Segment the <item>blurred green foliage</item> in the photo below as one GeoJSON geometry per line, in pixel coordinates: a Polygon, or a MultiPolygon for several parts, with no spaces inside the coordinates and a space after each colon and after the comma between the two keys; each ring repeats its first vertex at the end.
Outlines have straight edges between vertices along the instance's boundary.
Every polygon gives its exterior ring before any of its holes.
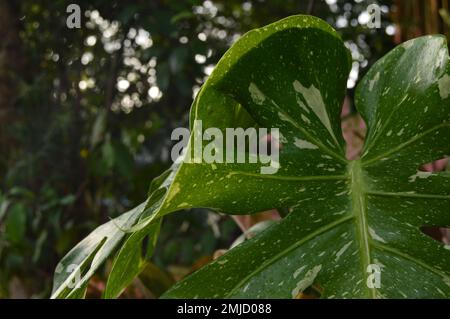
{"type": "MultiPolygon", "coordinates": [[[[48,297],[51,287],[51,278],[57,261],[96,226],[134,206],[145,198],[150,181],[170,165],[170,133],[176,127],[187,126],[188,112],[192,98],[225,50],[244,32],[293,14],[308,13],[321,17],[338,29],[351,50],[354,61],[354,81],[376,60],[393,46],[391,36],[386,33],[386,27],[392,27],[389,21],[390,1],[383,1],[382,28],[369,29],[357,22],[369,2],[363,1],[227,0],[211,1],[189,0],[122,1],[98,0],[79,3],[83,13],[81,29],[68,29],[66,25],[66,8],[72,1],[28,1],[10,2],[11,12],[18,23],[21,46],[14,55],[24,61],[23,71],[14,75],[18,80],[13,122],[0,124],[7,125],[9,150],[0,154],[0,297],[17,296],[48,297]]],[[[169,272],[171,265],[190,267],[203,256],[211,256],[218,248],[226,248],[241,234],[231,219],[215,215],[206,210],[196,210],[166,218],[153,262],[162,269],[169,272]]]]}

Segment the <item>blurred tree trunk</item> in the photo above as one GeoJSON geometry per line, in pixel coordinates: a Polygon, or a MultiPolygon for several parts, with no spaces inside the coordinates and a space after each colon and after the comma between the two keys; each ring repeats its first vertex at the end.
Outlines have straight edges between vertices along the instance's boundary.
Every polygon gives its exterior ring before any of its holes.
{"type": "Polygon", "coordinates": [[[395,0],[395,5],[392,17],[397,27],[395,38],[395,43],[401,43],[407,40],[420,36],[428,34],[445,34],[449,40],[449,31],[448,18],[449,0],[410,0],[406,1],[402,0],[395,0]]]}
{"type": "Polygon", "coordinates": [[[14,118],[15,105],[17,97],[18,87],[18,78],[22,65],[22,61],[20,57],[21,46],[19,34],[19,19],[15,10],[11,2],[6,0],[0,0],[0,156],[2,161],[4,161],[10,150],[12,142],[9,132],[14,118]]]}

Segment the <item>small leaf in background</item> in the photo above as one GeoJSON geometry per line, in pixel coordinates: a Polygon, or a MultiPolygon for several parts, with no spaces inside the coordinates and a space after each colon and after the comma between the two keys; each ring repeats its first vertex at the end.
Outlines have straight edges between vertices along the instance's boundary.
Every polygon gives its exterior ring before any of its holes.
{"type": "Polygon", "coordinates": [[[48,232],[44,230],[39,236],[34,247],[34,251],[32,259],[32,260],[35,264],[39,259],[41,255],[43,246],[44,246],[45,242],[48,238],[48,232]]]}
{"type": "Polygon", "coordinates": [[[96,118],[93,126],[91,135],[90,142],[91,147],[95,147],[103,138],[105,133],[106,125],[107,113],[108,115],[107,110],[101,109],[103,110],[100,110],[96,118]]]}
{"type": "Polygon", "coordinates": [[[17,244],[23,241],[26,230],[27,214],[26,208],[22,203],[18,203],[11,206],[8,210],[7,215],[5,223],[5,229],[6,239],[16,244],[17,244]]]}
{"type": "Polygon", "coordinates": [[[75,195],[71,194],[70,194],[60,199],[59,203],[64,206],[73,204],[76,199],[75,195]]]}
{"type": "Polygon", "coordinates": [[[1,223],[3,219],[7,212],[10,202],[7,198],[7,197],[0,194],[0,223],[1,223]]]}
{"type": "Polygon", "coordinates": [[[104,159],[106,165],[109,169],[113,168],[115,161],[115,154],[113,145],[110,138],[107,138],[105,142],[102,146],[102,153],[103,161],[104,159]]]}

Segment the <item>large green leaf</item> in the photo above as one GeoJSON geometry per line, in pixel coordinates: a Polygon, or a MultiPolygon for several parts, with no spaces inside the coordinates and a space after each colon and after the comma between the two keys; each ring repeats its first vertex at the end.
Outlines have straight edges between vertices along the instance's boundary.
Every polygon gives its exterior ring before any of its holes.
{"type": "MultiPolygon", "coordinates": [[[[208,83],[204,87],[196,104],[197,118],[210,122],[210,126],[221,126],[222,122],[207,114],[214,109],[217,117],[222,117],[225,109],[232,113],[236,103],[242,105],[259,126],[279,127],[284,138],[280,158],[280,169],[276,175],[259,175],[242,167],[231,168],[226,165],[213,171],[198,167],[197,177],[201,174],[214,185],[220,184],[220,196],[205,188],[205,205],[231,212],[261,210],[277,207],[290,207],[291,213],[284,219],[257,237],[237,247],[216,261],[174,286],[165,297],[267,297],[292,298],[313,284],[321,288],[323,297],[389,297],[450,297],[450,252],[447,247],[422,233],[421,226],[450,226],[450,175],[446,173],[427,173],[418,171],[420,165],[449,155],[450,143],[450,83],[447,46],[444,38],[439,36],[418,38],[399,46],[378,62],[360,83],[356,94],[356,106],[368,124],[369,132],[362,159],[354,161],[345,161],[342,149],[339,115],[349,65],[342,42],[324,28],[307,28],[317,19],[307,19],[302,28],[282,27],[292,21],[300,22],[305,18],[295,17],[274,24],[268,28],[279,31],[269,37],[260,36],[261,41],[256,45],[245,38],[229,51],[208,83]],[[374,268],[381,270],[379,287],[372,281],[374,268]],[[213,103],[214,97],[228,100],[221,104],[213,103]],[[221,69],[227,60],[234,60],[221,69]]],[[[264,28],[248,36],[264,34],[264,28]]],[[[188,185],[181,185],[180,192],[190,189],[188,185]]],[[[184,194],[179,200],[185,200],[190,195],[184,194]]]]}
{"type": "MultiPolygon", "coordinates": [[[[280,156],[277,174],[261,174],[262,163],[233,164],[184,162],[174,165],[169,176],[161,179],[152,190],[146,208],[128,221],[130,232],[141,232],[164,215],[184,208],[207,207],[230,214],[244,214],[282,207],[290,211],[286,217],[260,234],[234,248],[222,257],[175,285],[164,297],[265,297],[292,298],[313,284],[320,289],[324,297],[450,297],[450,253],[445,246],[424,235],[419,228],[423,226],[449,226],[450,179],[448,173],[426,173],[418,171],[419,165],[449,155],[450,81],[446,43],[443,37],[425,37],[410,41],[392,51],[375,65],[357,87],[356,106],[368,124],[369,132],[362,159],[346,161],[340,125],[340,112],[351,62],[348,51],[334,30],[320,19],[306,16],[293,16],[246,34],[225,54],[197,96],[191,111],[191,137],[187,154],[191,153],[195,137],[202,133],[197,120],[202,120],[203,128],[264,127],[280,129],[280,156]],[[372,270],[378,266],[381,271],[381,287],[370,286],[372,270]]],[[[83,253],[82,261],[89,255],[82,245],[72,256],[83,253]]]]}

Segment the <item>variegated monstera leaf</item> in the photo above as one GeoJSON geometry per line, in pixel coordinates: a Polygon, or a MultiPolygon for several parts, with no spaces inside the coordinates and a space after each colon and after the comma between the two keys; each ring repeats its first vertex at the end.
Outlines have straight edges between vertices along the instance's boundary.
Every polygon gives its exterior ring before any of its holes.
{"type": "MultiPolygon", "coordinates": [[[[385,298],[450,297],[450,249],[420,232],[423,226],[450,227],[450,174],[421,172],[420,165],[447,156],[450,150],[450,82],[447,45],[444,36],[421,37],[400,45],[375,64],[357,87],[355,105],[369,127],[361,159],[350,161],[346,159],[340,124],[340,113],[351,63],[348,51],[335,31],[322,20],[307,16],[293,16],[245,34],[224,56],[193,102],[190,121],[202,120],[203,128],[267,127],[280,129],[280,154],[278,171],[274,174],[261,174],[261,164],[183,163],[175,165],[169,173],[155,182],[146,205],[115,224],[133,226],[131,235],[116,231],[112,235],[104,230],[100,236],[94,232],[62,261],[63,266],[74,260],[83,265],[85,282],[101,261],[107,257],[126,235],[126,240],[116,258],[106,295],[113,298],[139,269],[132,265],[139,263],[142,238],[154,233],[161,216],[184,208],[207,207],[228,214],[247,214],[275,208],[286,208],[290,214],[260,234],[232,249],[226,254],[175,285],[165,296],[172,298],[245,298],[294,298],[310,286],[316,287],[324,298],[385,298]]],[[[67,274],[55,278],[55,296],[70,296],[76,292],[67,288],[67,274]]],[[[193,124],[191,139],[200,128],[193,124]]]]}

